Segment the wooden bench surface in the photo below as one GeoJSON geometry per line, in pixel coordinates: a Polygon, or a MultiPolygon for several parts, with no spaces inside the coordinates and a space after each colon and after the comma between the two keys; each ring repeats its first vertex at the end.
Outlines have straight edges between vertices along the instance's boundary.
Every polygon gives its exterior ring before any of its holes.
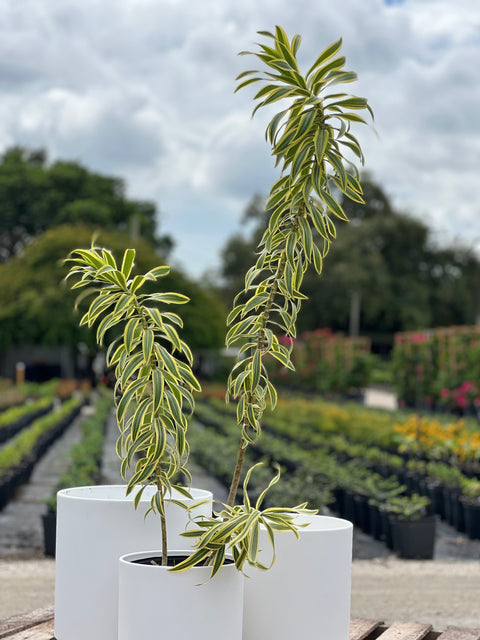
{"type": "MultiPolygon", "coordinates": [[[[433,631],[431,625],[419,623],[401,622],[396,622],[386,627],[382,622],[364,619],[352,619],[350,629],[349,640],[480,640],[480,629],[463,629],[456,627],[450,627],[441,633],[433,631]]],[[[55,640],[53,633],[54,627],[54,610],[52,608],[40,609],[26,615],[16,616],[0,622],[0,639],[11,640],[55,640]]]]}

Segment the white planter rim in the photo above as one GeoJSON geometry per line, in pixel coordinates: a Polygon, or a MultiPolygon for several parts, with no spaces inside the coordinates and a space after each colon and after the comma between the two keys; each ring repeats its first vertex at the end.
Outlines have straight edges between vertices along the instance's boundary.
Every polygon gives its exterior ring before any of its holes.
{"type": "Polygon", "coordinates": [[[298,529],[302,536],[315,533],[315,532],[322,531],[329,532],[327,531],[338,532],[348,530],[353,528],[353,525],[350,521],[332,516],[316,515],[299,515],[294,518],[294,523],[298,525],[305,524],[309,525],[298,529]]]}
{"type": "MultiPolygon", "coordinates": [[[[137,563],[134,561],[142,559],[162,556],[162,550],[154,550],[152,551],[144,551],[129,553],[122,556],[119,558],[120,565],[127,565],[134,564],[143,570],[152,571],[162,569],[166,571],[172,567],[157,565],[149,565],[137,563]]],[[[179,556],[183,557],[192,555],[195,551],[195,549],[169,549],[167,556],[179,556]]],[[[227,553],[225,558],[231,562],[222,565],[222,570],[233,570],[238,571],[233,561],[233,557],[227,553]]],[[[211,566],[198,565],[187,570],[188,573],[198,571],[206,572],[205,571],[211,572],[211,566]]],[[[174,575],[181,575],[181,573],[170,572],[174,575]]]]}
{"type": "MultiPolygon", "coordinates": [[[[126,497],[126,485],[94,485],[92,486],[75,487],[60,490],[56,496],[65,499],[83,500],[91,502],[124,502],[129,500],[133,501],[136,491],[141,490],[140,486],[126,497]]],[[[213,495],[211,491],[201,489],[192,488],[188,490],[190,491],[193,501],[204,500],[213,500],[213,495]]],[[[150,485],[146,487],[142,496],[141,501],[148,501],[156,490],[156,486],[150,485]]],[[[186,503],[192,502],[192,500],[184,496],[178,492],[174,492],[173,497],[186,503]]]]}

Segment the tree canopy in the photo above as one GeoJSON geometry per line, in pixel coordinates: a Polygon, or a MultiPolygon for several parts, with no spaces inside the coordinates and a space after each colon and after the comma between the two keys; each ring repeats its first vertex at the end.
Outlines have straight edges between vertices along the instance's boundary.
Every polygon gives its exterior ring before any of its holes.
{"type": "MultiPolygon", "coordinates": [[[[480,275],[480,263],[472,250],[455,244],[445,247],[434,246],[429,228],[424,222],[395,210],[383,189],[368,176],[363,176],[362,183],[365,205],[344,198],[342,206],[350,222],[336,221],[337,237],[324,261],[324,268],[320,278],[313,273],[306,274],[302,291],[310,298],[303,303],[299,326],[302,331],[325,327],[348,333],[352,328],[352,314],[357,314],[360,333],[388,341],[394,332],[430,327],[469,324],[475,323],[478,310],[478,279],[480,275]]],[[[222,251],[222,271],[225,299],[230,303],[233,292],[240,290],[244,262],[250,262],[268,217],[263,209],[265,200],[256,196],[245,213],[242,223],[252,220],[256,221],[249,238],[239,233],[232,236],[222,251]]]]}
{"type": "Polygon", "coordinates": [[[48,229],[61,224],[91,224],[109,230],[129,231],[149,241],[166,254],[173,243],[168,236],[161,237],[156,235],[156,208],[153,202],[127,199],[123,179],[103,175],[90,171],[77,162],[60,160],[48,165],[46,152],[42,150],[29,150],[19,147],[12,147],[1,156],[0,167],[0,262],[4,262],[16,254],[33,238],[48,229]]]}
{"type": "MultiPolygon", "coordinates": [[[[0,265],[0,346],[5,347],[15,344],[61,345],[75,345],[82,341],[94,348],[95,336],[89,330],[77,328],[78,320],[73,311],[76,294],[61,282],[69,268],[62,262],[74,248],[91,246],[92,229],[86,226],[75,226],[63,225],[45,232],[26,247],[21,254],[0,265]]],[[[184,328],[181,333],[183,339],[194,349],[212,348],[222,346],[225,332],[225,316],[224,307],[217,297],[176,270],[172,270],[169,275],[162,279],[162,287],[188,296],[191,302],[182,309],[184,328]]],[[[99,234],[97,244],[110,248],[118,257],[128,247],[133,247],[137,250],[135,270],[145,272],[162,262],[151,244],[143,240],[133,241],[126,233],[111,231],[106,231],[99,234]]]]}

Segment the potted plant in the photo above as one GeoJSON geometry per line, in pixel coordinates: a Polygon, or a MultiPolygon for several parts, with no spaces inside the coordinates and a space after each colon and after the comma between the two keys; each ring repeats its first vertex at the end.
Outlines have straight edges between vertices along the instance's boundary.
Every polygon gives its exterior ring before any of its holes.
{"type": "Polygon", "coordinates": [[[465,522],[465,530],[470,539],[480,539],[480,480],[473,478],[464,478],[461,487],[461,494],[460,501],[463,506],[465,522]]]}
{"type": "Polygon", "coordinates": [[[211,515],[211,492],[195,489],[187,490],[175,481],[180,473],[189,477],[184,465],[188,447],[185,435],[187,419],[182,409],[193,409],[193,393],[200,388],[190,366],[192,356],[189,348],[180,338],[175,327],[182,324],[178,314],[157,309],[160,302],[166,305],[185,304],[189,299],[176,293],[144,293],[147,283],[154,283],[169,272],[168,266],[160,266],[143,275],[132,275],[135,251],[127,248],[119,267],[110,251],[92,246],[89,250],[75,250],[69,259],[71,267],[67,278],[75,278],[74,289],[83,289],[79,301],[89,295],[94,297],[80,323],[91,327],[98,322],[96,335],[99,344],[108,343],[107,365],[115,368],[116,381],[115,390],[116,416],[120,432],[116,450],[122,459],[121,470],[125,478],[130,467],[134,467],[125,486],[87,486],[64,489],[57,494],[57,529],[55,597],[55,633],[58,640],[82,640],[86,637],[101,640],[117,640],[118,558],[123,554],[139,550],[156,550],[162,545],[162,553],[166,559],[168,545],[188,547],[179,536],[185,529],[189,518],[188,506],[205,515],[211,515]],[[145,516],[147,509],[160,515],[159,519],[145,516]],[[140,505],[142,513],[134,512],[140,505]]]}
{"type": "MultiPolygon", "coordinates": [[[[237,360],[228,379],[226,399],[236,401],[240,441],[227,507],[217,520],[199,522],[197,549],[201,551],[214,540],[219,552],[223,545],[230,546],[229,531],[235,518],[243,518],[246,523],[242,536],[248,548],[238,557],[257,558],[257,549],[273,541],[273,530],[265,523],[259,527],[261,516],[257,513],[248,521],[248,504],[234,507],[246,450],[261,434],[262,415],[267,406],[275,407],[278,393],[269,378],[266,364],[271,358],[292,371],[291,346],[296,336],[296,321],[304,296],[301,291],[303,277],[310,264],[320,273],[331,242],[337,236],[333,218],[347,219],[336,194],[340,193],[358,202],[363,202],[357,169],[345,158],[345,152],[363,162],[361,147],[351,131],[351,123],[366,122],[357,112],[370,109],[365,99],[338,92],[333,86],[354,81],[357,74],[344,70],[345,58],[339,55],[341,39],[324,50],[305,74],[300,71],[296,57],[301,39],[297,34],[290,40],[279,26],[273,32],[259,32],[270,44],[260,44],[255,56],[266,68],[265,73],[249,70],[239,74],[237,90],[258,82],[262,84],[255,97],[258,102],[253,112],[283,100],[284,108],[274,115],[267,127],[266,136],[282,174],[272,187],[265,208],[270,213],[255,264],[246,272],[244,289],[238,294],[228,318],[227,346],[239,348],[237,360]]],[[[314,635],[320,624],[328,640],[346,640],[349,630],[352,524],[343,520],[304,513],[292,521],[299,528],[295,536],[277,535],[273,551],[262,549],[259,558],[266,567],[277,549],[275,565],[268,572],[251,570],[245,585],[244,638],[278,639],[314,635]]],[[[192,565],[188,560],[174,570],[181,570],[192,565]]],[[[288,531],[290,522],[283,521],[284,528],[288,531]]]]}
{"type": "MultiPolygon", "coordinates": [[[[190,360],[191,354],[172,325],[179,324],[178,316],[152,308],[158,303],[181,303],[187,301],[176,293],[138,294],[143,282],[160,278],[168,267],[157,267],[144,276],[129,278],[134,255],[127,249],[119,270],[110,252],[94,248],[74,252],[72,275],[80,277],[75,287],[101,284],[101,289],[81,323],[91,326],[103,314],[96,333],[100,343],[108,330],[124,322],[123,333],[108,347],[107,362],[116,367],[117,418],[122,433],[117,451],[123,456],[123,472],[139,452],[140,459],[128,486],[129,494],[144,483],[135,495],[134,505],[152,488],[150,508],[161,516],[163,546],[155,555],[162,558],[160,567],[148,548],[146,553],[123,555],[120,561],[119,637],[123,640],[151,637],[152,617],[159,618],[158,603],[163,603],[161,619],[167,626],[168,607],[174,611],[176,637],[190,637],[186,629],[179,629],[179,615],[166,594],[144,607],[143,580],[186,577],[187,590],[202,580],[205,569],[214,578],[209,585],[212,590],[230,555],[238,576],[250,566],[244,613],[244,638],[279,638],[312,634],[320,622],[330,640],[346,640],[349,628],[352,525],[344,520],[315,515],[304,506],[263,508],[264,491],[253,505],[248,496],[247,486],[253,467],[245,473],[243,503],[235,504],[246,448],[260,436],[263,413],[269,403],[274,409],[278,393],[268,377],[266,362],[271,357],[291,370],[290,348],[280,338],[296,338],[296,320],[304,296],[300,291],[305,271],[311,263],[320,274],[324,258],[336,233],[333,218],[347,219],[336,195],[337,191],[361,203],[362,192],[356,168],[345,159],[344,151],[363,161],[362,149],[350,130],[351,122],[365,122],[357,110],[370,110],[365,99],[329,91],[332,85],[354,81],[357,75],[343,69],[346,60],[339,55],[341,40],[324,50],[304,76],[299,70],[296,57],[301,38],[296,34],[291,41],[279,26],[274,33],[259,32],[273,41],[272,46],[262,45],[256,55],[268,68],[264,75],[252,70],[240,74],[238,89],[260,81],[264,84],[255,97],[260,101],[254,110],[286,98],[290,104],[273,117],[266,134],[283,175],[273,186],[265,209],[271,212],[256,262],[245,276],[245,285],[228,318],[227,346],[239,347],[239,354],[228,380],[227,398],[236,402],[240,431],[238,455],[227,503],[214,517],[190,513],[193,527],[183,533],[184,539],[194,541],[194,551],[166,570],[167,493],[173,488],[173,472],[186,469],[181,455],[188,452],[182,404],[193,408],[193,392],[199,388],[188,366],[160,344],[165,340],[173,350],[190,360]],[[291,532],[290,536],[274,535],[278,532],[291,532]],[[142,617],[149,619],[143,632],[142,617]],[[157,411],[163,418],[157,426],[157,411]]],[[[225,629],[206,629],[208,637],[225,637],[225,629]]],[[[238,638],[238,629],[228,625],[229,638],[238,638]]],[[[200,622],[196,618],[195,637],[203,637],[200,622]]],[[[238,584],[230,590],[237,595],[241,590],[238,584]]],[[[175,487],[187,498],[186,490],[175,487]]]]}
{"type": "Polygon", "coordinates": [[[400,485],[396,477],[392,476],[385,478],[376,474],[371,474],[365,478],[364,485],[368,495],[368,505],[370,520],[370,531],[374,538],[379,540],[387,536],[382,525],[381,510],[384,504],[389,502],[394,498],[404,493],[406,489],[405,485],[400,485]]]}
{"type": "Polygon", "coordinates": [[[430,501],[427,497],[414,494],[410,496],[398,496],[391,499],[386,506],[389,513],[393,540],[393,548],[401,558],[410,559],[432,559],[434,554],[435,531],[436,525],[435,515],[428,514],[427,509],[430,501]]]}
{"type": "Polygon", "coordinates": [[[460,531],[465,531],[465,525],[462,501],[460,501],[461,487],[464,477],[458,466],[453,465],[440,462],[431,462],[427,464],[427,472],[430,482],[435,481],[440,483],[441,489],[436,490],[441,493],[443,499],[443,503],[441,511],[446,521],[460,531]]]}

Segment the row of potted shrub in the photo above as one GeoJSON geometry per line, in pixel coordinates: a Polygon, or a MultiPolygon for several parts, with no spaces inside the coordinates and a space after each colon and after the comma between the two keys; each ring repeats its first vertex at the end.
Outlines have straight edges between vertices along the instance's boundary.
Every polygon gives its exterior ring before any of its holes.
{"type": "MultiPolygon", "coordinates": [[[[409,494],[406,485],[401,484],[394,476],[384,477],[370,468],[367,462],[357,457],[348,461],[339,461],[330,448],[321,446],[317,442],[312,446],[308,446],[305,438],[303,444],[294,439],[289,440],[283,435],[273,433],[273,428],[264,433],[261,443],[249,450],[254,462],[258,460],[266,461],[265,475],[271,474],[269,467],[275,459],[284,467],[283,477],[269,497],[272,503],[287,496],[289,500],[294,502],[302,496],[309,501],[310,506],[323,510],[327,506],[355,524],[365,532],[385,541],[387,545],[402,557],[432,558],[434,550],[435,520],[428,513],[429,500],[416,494],[409,494]],[[414,535],[409,531],[410,526],[417,530],[414,535]]],[[[229,457],[234,454],[235,443],[234,434],[229,435],[228,417],[216,411],[214,407],[199,403],[195,415],[207,428],[195,431],[192,440],[192,454],[200,464],[206,467],[223,482],[228,482],[229,457]],[[224,454],[221,461],[211,458],[212,442],[214,438],[224,454]]],[[[263,474],[257,475],[256,481],[262,486],[263,474]]]]}
{"type": "Polygon", "coordinates": [[[61,395],[57,391],[62,391],[64,387],[64,383],[57,379],[53,379],[47,382],[41,383],[27,382],[17,385],[13,385],[12,381],[8,379],[2,379],[0,386],[0,415],[7,410],[13,407],[22,405],[29,401],[32,401],[43,397],[47,397],[55,395],[61,395]]]}
{"type": "MultiPolygon", "coordinates": [[[[303,436],[307,446],[324,446],[339,459],[362,459],[366,465],[375,470],[385,477],[389,475],[396,475],[399,482],[405,484],[410,494],[416,493],[428,497],[432,504],[431,510],[458,530],[467,533],[472,540],[480,537],[480,484],[471,464],[463,465],[464,471],[454,464],[425,459],[424,451],[420,452],[420,458],[414,457],[410,458],[410,453],[401,451],[401,455],[392,454],[378,447],[370,447],[356,443],[350,443],[344,436],[319,436],[318,431],[309,438],[308,432],[303,436]]],[[[292,434],[290,425],[275,422],[275,428],[286,436],[297,438],[297,428],[292,434]]],[[[431,451],[436,457],[440,457],[438,451],[431,451]]]]}
{"type": "MultiPolygon", "coordinates": [[[[341,461],[362,459],[362,464],[384,477],[395,475],[400,484],[404,484],[410,495],[420,495],[427,498],[431,504],[430,511],[437,514],[460,532],[465,532],[472,539],[480,538],[480,483],[477,476],[462,472],[457,466],[438,461],[413,458],[409,459],[409,454],[396,455],[377,447],[371,447],[356,443],[351,443],[343,436],[330,436],[304,430],[303,435],[304,446],[322,446],[341,461]]],[[[298,425],[292,429],[290,424],[275,421],[273,428],[286,437],[298,441],[298,425]]]]}
{"type": "Polygon", "coordinates": [[[319,392],[331,394],[349,394],[357,397],[370,382],[370,377],[376,358],[370,353],[371,349],[370,340],[364,337],[347,337],[340,333],[333,333],[329,328],[325,328],[302,333],[298,339],[284,337],[282,341],[287,346],[292,348],[292,361],[295,367],[295,371],[288,371],[286,367],[272,358],[267,362],[271,378],[280,384],[284,384],[288,378],[288,384],[302,390],[319,392]]]}
{"type": "Polygon", "coordinates": [[[4,507],[13,496],[18,486],[28,481],[35,464],[56,438],[60,436],[73,419],[80,411],[83,400],[78,397],[73,397],[32,423],[30,427],[24,429],[10,440],[0,451],[0,509],[4,507]]]}
{"type": "Polygon", "coordinates": [[[46,396],[39,399],[19,405],[11,407],[0,413],[0,444],[5,442],[11,438],[33,421],[46,413],[52,408],[53,396],[46,396]]]}
{"type": "Polygon", "coordinates": [[[432,511],[458,531],[466,534],[472,539],[480,539],[480,478],[467,475],[454,465],[432,461],[428,462],[421,460],[410,460],[406,465],[405,475],[410,486],[420,494],[428,497],[432,505],[432,511]]]}
{"type": "Polygon", "coordinates": [[[80,486],[89,486],[99,484],[101,477],[102,457],[106,426],[113,402],[112,394],[108,393],[100,396],[94,404],[94,413],[83,421],[81,427],[81,439],[73,445],[68,455],[69,462],[67,467],[58,480],[54,494],[46,501],[47,511],[42,517],[45,555],[55,557],[56,514],[57,502],[57,492],[65,488],[80,486]]]}
{"type": "MultiPolygon", "coordinates": [[[[465,476],[480,477],[480,433],[471,424],[464,421],[441,420],[403,413],[390,414],[382,411],[366,410],[351,404],[340,407],[321,401],[311,401],[295,398],[290,402],[280,404],[275,419],[269,418],[265,429],[271,428],[289,438],[310,446],[325,446],[339,454],[344,453],[349,457],[361,457],[368,460],[370,465],[380,467],[387,465],[395,472],[401,471],[407,460],[443,462],[449,466],[458,467],[465,476]]],[[[228,416],[232,415],[231,409],[221,404],[219,398],[207,396],[209,402],[219,412],[228,416]]]]}

